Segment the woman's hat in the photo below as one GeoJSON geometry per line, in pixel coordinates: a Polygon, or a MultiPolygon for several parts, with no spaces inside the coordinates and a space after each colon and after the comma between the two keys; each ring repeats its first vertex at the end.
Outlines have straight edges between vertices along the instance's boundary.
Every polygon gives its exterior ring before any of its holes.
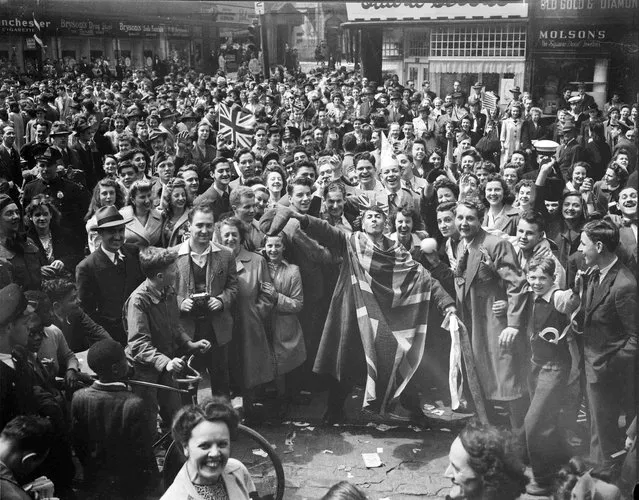
{"type": "Polygon", "coordinates": [[[96,223],[95,230],[116,227],[125,225],[133,219],[133,217],[126,219],[122,216],[115,206],[111,205],[111,206],[102,207],[95,213],[96,223]]]}

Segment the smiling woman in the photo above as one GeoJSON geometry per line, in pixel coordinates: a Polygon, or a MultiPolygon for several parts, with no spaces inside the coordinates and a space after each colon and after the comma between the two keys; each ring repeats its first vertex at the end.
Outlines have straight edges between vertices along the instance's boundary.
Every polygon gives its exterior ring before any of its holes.
{"type": "Polygon", "coordinates": [[[255,492],[255,486],[246,467],[237,460],[230,458],[230,449],[231,435],[238,427],[239,417],[225,398],[216,398],[197,406],[193,405],[184,408],[177,414],[173,424],[172,434],[186,458],[186,462],[161,500],[181,500],[188,497],[196,500],[217,499],[249,499],[251,493],[255,492]]]}

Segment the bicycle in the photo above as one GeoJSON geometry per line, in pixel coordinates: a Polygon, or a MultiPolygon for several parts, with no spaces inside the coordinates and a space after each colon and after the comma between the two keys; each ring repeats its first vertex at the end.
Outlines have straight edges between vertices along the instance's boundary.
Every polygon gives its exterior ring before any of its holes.
{"type": "MultiPolygon", "coordinates": [[[[231,457],[235,458],[244,464],[250,473],[257,490],[252,498],[266,500],[283,500],[285,488],[285,478],[282,463],[273,446],[258,432],[240,423],[236,432],[231,437],[231,457]]],[[[203,376],[191,365],[195,355],[191,355],[186,362],[187,373],[180,378],[174,378],[178,388],[160,384],[129,379],[128,384],[149,387],[176,392],[189,399],[191,404],[198,404],[197,391],[203,376]]],[[[162,469],[162,477],[166,488],[170,485],[186,460],[180,448],[171,437],[171,432],[167,431],[153,445],[154,450],[158,449],[165,443],[170,442],[164,454],[164,459],[162,469]]]]}

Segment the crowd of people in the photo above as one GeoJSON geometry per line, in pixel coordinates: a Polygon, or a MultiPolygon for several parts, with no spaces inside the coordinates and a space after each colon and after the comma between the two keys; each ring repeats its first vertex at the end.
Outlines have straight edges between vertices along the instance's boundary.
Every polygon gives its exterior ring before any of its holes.
{"type": "Polygon", "coordinates": [[[285,70],[269,78],[177,71],[164,76],[140,70],[129,76],[63,73],[28,83],[16,76],[0,83],[0,427],[0,481],[21,485],[29,478],[46,475],[60,499],[76,498],[74,454],[83,468],[82,498],[138,498],[157,490],[157,470],[151,447],[159,429],[171,428],[188,461],[164,498],[246,498],[252,484],[243,465],[228,458],[228,436],[238,417],[222,398],[240,398],[247,422],[286,417],[292,405],[306,404],[313,393],[329,390],[324,422],[330,425],[347,420],[343,405],[355,385],[364,385],[364,410],[396,421],[424,422],[423,389],[435,385],[449,392],[449,374],[463,375],[464,383],[449,395],[456,411],[478,414],[483,423],[509,426],[518,449],[517,460],[533,469],[528,485],[520,470],[502,494],[487,485],[466,491],[454,461],[496,431],[491,426],[461,434],[451,450],[451,478],[461,498],[515,498],[512,492],[568,498],[577,478],[593,471],[576,461],[566,438],[585,440],[594,474],[629,492],[635,482],[637,310],[637,104],[625,104],[617,92],[601,110],[581,84],[564,92],[556,117],[544,116],[531,95],[516,88],[495,105],[480,82],[465,90],[458,81],[441,96],[391,75],[376,83],[356,72],[322,67],[307,74],[285,70]],[[190,354],[209,381],[213,403],[184,409],[179,395],[149,386],[128,387],[127,379],[174,386],[190,354]],[[256,125],[221,134],[220,106],[252,114],[256,125]],[[2,452],[3,438],[32,459],[10,462],[2,452]],[[29,432],[50,443],[48,455],[30,441],[29,432]],[[614,458],[626,447],[626,464],[614,458]],[[89,350],[83,365],[76,355],[89,350]],[[589,428],[578,421],[585,411],[589,428]]]}

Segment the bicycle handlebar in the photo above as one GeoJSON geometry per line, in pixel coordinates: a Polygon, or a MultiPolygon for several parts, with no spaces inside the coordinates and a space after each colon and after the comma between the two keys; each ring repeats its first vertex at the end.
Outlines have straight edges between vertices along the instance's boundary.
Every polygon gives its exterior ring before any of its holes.
{"type": "MultiPolygon", "coordinates": [[[[190,385],[198,383],[202,380],[202,376],[199,371],[196,370],[192,365],[195,356],[193,353],[188,359],[186,365],[188,370],[192,371],[192,376],[185,372],[184,377],[186,378],[179,378],[175,377],[174,379],[176,383],[181,384],[185,384],[190,385]]],[[[185,356],[181,359],[183,359],[187,356],[185,356]]]]}

